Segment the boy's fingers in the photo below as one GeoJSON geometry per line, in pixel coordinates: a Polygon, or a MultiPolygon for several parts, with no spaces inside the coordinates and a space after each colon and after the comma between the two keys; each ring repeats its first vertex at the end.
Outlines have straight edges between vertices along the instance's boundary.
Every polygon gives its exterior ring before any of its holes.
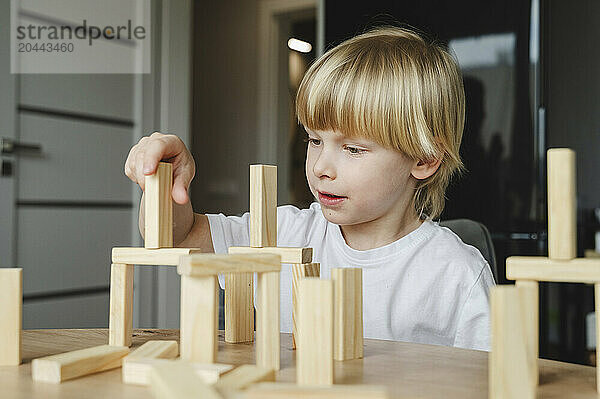
{"type": "Polygon", "coordinates": [[[153,135],[145,147],[146,155],[144,159],[143,170],[143,174],[148,175],[153,174],[156,170],[158,164],[161,160],[168,159],[178,156],[185,148],[180,139],[175,136],[171,135],[153,134],[153,135]]]}
{"type": "Polygon", "coordinates": [[[184,204],[189,201],[188,190],[190,183],[194,176],[194,169],[193,165],[185,165],[174,172],[174,176],[173,189],[172,194],[173,200],[179,204],[184,204]]]}
{"type": "Polygon", "coordinates": [[[139,150],[135,156],[135,160],[134,164],[136,169],[132,172],[135,174],[135,179],[138,184],[141,188],[143,191],[145,188],[145,176],[143,172],[142,166],[144,162],[145,157],[145,153],[143,150],[139,150]]]}

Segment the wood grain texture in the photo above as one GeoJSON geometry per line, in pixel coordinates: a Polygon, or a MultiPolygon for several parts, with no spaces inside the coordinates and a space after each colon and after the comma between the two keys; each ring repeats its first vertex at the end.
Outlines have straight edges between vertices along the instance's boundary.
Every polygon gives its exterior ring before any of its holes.
{"type": "Polygon", "coordinates": [[[144,361],[160,359],[173,359],[179,355],[179,347],[177,341],[160,341],[148,341],[125,357],[122,366],[122,378],[124,383],[133,384],[140,384],[140,380],[147,381],[147,375],[148,363],[144,363],[144,361]],[[139,360],[142,361],[140,366],[139,360]]]}
{"type": "Polygon", "coordinates": [[[339,361],[362,358],[363,356],[363,326],[362,289],[362,268],[332,268],[331,275],[334,287],[334,359],[339,361]]]}
{"type": "Polygon", "coordinates": [[[279,272],[281,269],[281,259],[279,255],[269,254],[243,254],[238,255],[216,254],[206,254],[195,254],[187,256],[182,256],[177,269],[179,274],[193,277],[210,276],[216,276],[220,274],[235,273],[244,273],[279,272]]]}
{"type": "Polygon", "coordinates": [[[230,273],[225,276],[224,308],[225,324],[225,341],[231,343],[253,342],[254,338],[254,302],[253,298],[254,290],[254,275],[251,273],[230,273]]]}
{"type": "Polygon", "coordinates": [[[0,366],[15,366],[21,364],[22,330],[22,306],[23,268],[0,268],[0,366]]]}
{"type": "Polygon", "coordinates": [[[228,252],[230,254],[245,254],[268,253],[281,256],[281,263],[302,264],[312,263],[313,250],[312,248],[292,247],[262,247],[258,248],[254,247],[229,247],[228,252]]]}
{"type": "Polygon", "coordinates": [[[150,370],[149,375],[151,391],[156,399],[222,399],[223,397],[212,387],[204,383],[201,378],[197,376],[191,365],[186,362],[172,362],[168,364],[160,363],[153,365],[150,370]]]}
{"type": "Polygon", "coordinates": [[[145,206],[145,248],[168,248],[173,247],[173,217],[171,193],[172,187],[172,164],[163,162],[160,162],[154,175],[145,176],[144,208],[145,206]]]}
{"type": "Polygon", "coordinates": [[[297,327],[296,317],[297,319],[297,300],[298,282],[301,278],[310,277],[320,277],[320,263],[309,263],[307,264],[292,264],[292,329],[293,349],[297,348],[296,347],[297,327]]]}
{"type": "Polygon", "coordinates": [[[256,313],[256,365],[262,368],[280,370],[280,272],[265,272],[257,274],[257,281],[256,296],[257,300],[256,313]]]}
{"type": "MultiPolygon", "coordinates": [[[[392,399],[418,398],[425,399],[448,399],[485,398],[488,393],[488,352],[462,349],[450,347],[381,340],[365,339],[365,358],[334,363],[336,384],[354,385],[358,390],[361,385],[385,385],[392,399]]],[[[23,363],[17,367],[2,367],[0,373],[0,384],[3,388],[3,399],[81,399],[83,395],[87,399],[147,399],[151,396],[148,387],[122,384],[121,370],[117,369],[96,374],[58,385],[40,384],[31,379],[31,359],[107,343],[108,329],[78,330],[23,330],[23,363]]],[[[538,387],[538,397],[546,399],[559,399],[576,397],[580,399],[597,399],[595,378],[596,370],[592,367],[547,360],[539,358],[540,380],[544,382],[538,387]]],[[[218,363],[238,365],[255,363],[255,345],[224,343],[224,331],[219,331],[218,363]]],[[[281,333],[281,369],[276,375],[277,382],[296,383],[296,351],[291,349],[292,335],[281,333]]],[[[178,340],[180,330],[134,329],[132,348],[136,348],[148,340],[178,340]]]]}
{"type": "Polygon", "coordinates": [[[241,365],[224,375],[214,384],[214,388],[225,396],[229,396],[236,391],[244,390],[252,384],[260,382],[275,381],[275,370],[262,368],[254,365],[241,365]]]}
{"type": "Polygon", "coordinates": [[[568,260],[576,257],[577,246],[576,241],[577,237],[576,220],[577,205],[576,200],[576,156],[573,150],[565,148],[556,148],[547,150],[548,202],[548,249],[549,259],[568,260]]]}
{"type": "Polygon", "coordinates": [[[600,281],[600,259],[588,258],[577,258],[570,260],[555,260],[545,257],[523,256],[507,257],[506,264],[506,273],[507,279],[514,280],[526,280],[556,282],[563,282],[586,283],[593,284],[600,281]]]}
{"type": "MultiPolygon", "coordinates": [[[[594,285],[595,299],[596,329],[596,359],[600,359],[600,345],[597,343],[600,343],[600,316],[599,318],[600,312],[600,284],[598,283],[594,285]]],[[[596,389],[600,394],[600,368],[597,360],[596,365],[596,389]]]]}
{"type": "Polygon", "coordinates": [[[106,345],[101,345],[93,347],[64,353],[41,358],[34,359],[31,367],[33,380],[42,382],[57,383],[86,375],[121,367],[122,358],[129,353],[129,347],[122,347],[106,345]]]}
{"type": "Polygon", "coordinates": [[[297,331],[297,384],[302,385],[330,385],[334,383],[333,352],[333,284],[331,280],[323,280],[315,278],[302,278],[298,283],[298,293],[297,302],[298,308],[297,331]]]}
{"type": "MultiPolygon", "coordinates": [[[[182,360],[179,359],[175,360],[155,358],[134,358],[132,359],[124,359],[122,370],[123,383],[127,384],[140,385],[146,386],[150,384],[149,374],[152,366],[159,364],[164,364],[168,365],[182,360]]],[[[218,364],[189,363],[194,370],[197,376],[206,384],[212,385],[219,379],[222,374],[230,371],[233,367],[232,365],[218,364]]]]}
{"type": "Polygon", "coordinates": [[[197,253],[202,253],[201,249],[191,248],[167,248],[151,249],[131,247],[114,247],[112,250],[112,262],[137,265],[158,265],[177,266],[181,256],[197,253]]]}
{"type": "MultiPolygon", "coordinates": [[[[539,284],[537,281],[523,280],[517,280],[514,286],[524,288],[521,292],[522,298],[526,307],[529,311],[529,317],[525,318],[526,339],[528,340],[527,344],[527,348],[531,350],[530,357],[533,359],[539,359],[539,284]]],[[[537,361],[532,364],[533,369],[532,371],[535,385],[537,386],[539,382],[539,372],[537,368],[537,361]]]]}
{"type": "Polygon", "coordinates": [[[385,399],[389,397],[388,391],[385,386],[377,385],[334,385],[329,387],[321,386],[300,386],[296,384],[288,383],[276,383],[262,382],[251,386],[245,391],[245,399],[278,399],[276,398],[294,399],[385,399]]]}
{"type": "Polygon", "coordinates": [[[270,165],[250,165],[250,247],[277,247],[277,167],[270,165]]]}
{"type": "Polygon", "coordinates": [[[182,359],[192,362],[207,363],[215,363],[218,345],[218,282],[216,276],[200,277],[189,277],[184,275],[181,280],[180,350],[182,359]]]}
{"type": "Polygon", "coordinates": [[[122,346],[130,346],[131,344],[133,321],[133,287],[134,269],[132,264],[124,264],[112,263],[111,268],[110,303],[109,326],[109,345],[122,346]]]}
{"type": "Polygon", "coordinates": [[[489,399],[528,399],[536,397],[536,380],[534,376],[537,371],[536,359],[531,357],[532,351],[528,346],[531,342],[528,338],[528,324],[527,320],[530,316],[531,309],[527,308],[528,304],[526,291],[532,289],[512,286],[497,286],[492,288],[491,297],[491,319],[492,349],[489,359],[489,399]]]}

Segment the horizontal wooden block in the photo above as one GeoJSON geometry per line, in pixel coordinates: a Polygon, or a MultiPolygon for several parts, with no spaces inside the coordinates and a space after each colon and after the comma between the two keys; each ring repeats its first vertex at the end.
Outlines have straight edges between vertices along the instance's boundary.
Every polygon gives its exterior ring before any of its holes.
{"type": "Polygon", "coordinates": [[[254,365],[247,365],[242,365],[229,372],[217,381],[214,386],[218,391],[224,394],[245,389],[252,384],[259,382],[275,381],[275,370],[262,368],[254,365]]]}
{"type": "Polygon", "coordinates": [[[248,273],[279,272],[281,269],[281,259],[279,255],[267,254],[247,254],[241,255],[205,254],[196,254],[182,257],[178,266],[178,274],[193,277],[210,276],[229,273],[248,273]]]}
{"type": "Polygon", "coordinates": [[[21,364],[22,330],[22,290],[23,268],[0,268],[0,366],[10,365],[15,366],[21,364]]]}
{"type": "Polygon", "coordinates": [[[281,263],[285,263],[304,264],[312,262],[313,252],[313,248],[291,247],[262,247],[258,248],[252,247],[229,247],[228,252],[231,254],[255,254],[257,253],[262,254],[266,253],[280,255],[281,257],[281,263]]]}
{"type": "Polygon", "coordinates": [[[211,386],[204,383],[200,377],[198,377],[192,366],[183,360],[178,362],[160,363],[152,366],[149,372],[150,385],[154,398],[159,399],[220,399],[223,397],[211,386]]]}
{"type": "Polygon", "coordinates": [[[178,266],[180,257],[184,255],[188,255],[196,253],[202,253],[201,249],[189,248],[166,248],[152,249],[129,247],[114,247],[112,250],[112,263],[118,263],[140,265],[159,265],[178,266]]]}
{"type": "Polygon", "coordinates": [[[555,260],[544,257],[536,257],[517,256],[513,257],[508,257],[506,261],[506,275],[508,280],[531,280],[536,281],[559,282],[587,283],[592,284],[600,281],[600,259],[588,258],[578,258],[570,260],[555,260]]]}
{"type": "Polygon", "coordinates": [[[122,378],[124,383],[138,383],[136,382],[143,374],[143,378],[146,378],[146,373],[140,372],[136,360],[168,359],[172,359],[178,356],[179,353],[179,349],[177,341],[148,341],[133,351],[123,359],[122,372],[122,378]]]}
{"type": "Polygon", "coordinates": [[[32,360],[32,377],[34,381],[39,381],[57,383],[71,379],[95,373],[121,367],[122,363],[122,358],[129,353],[129,348],[116,346],[103,345],[64,353],[36,359],[32,360]]]}
{"type": "Polygon", "coordinates": [[[292,383],[271,383],[266,382],[253,385],[245,391],[245,399],[267,399],[271,398],[300,399],[375,399],[385,399],[389,397],[386,387],[373,385],[334,385],[330,387],[318,386],[297,385],[292,383]]]}
{"type": "MultiPolygon", "coordinates": [[[[125,358],[123,361],[123,383],[146,386],[150,384],[149,375],[151,368],[158,364],[164,364],[168,365],[182,360],[177,360],[150,358],[135,358],[131,359],[125,358]]],[[[206,384],[212,385],[219,379],[221,375],[233,369],[233,365],[221,364],[189,363],[198,377],[206,384]]]]}

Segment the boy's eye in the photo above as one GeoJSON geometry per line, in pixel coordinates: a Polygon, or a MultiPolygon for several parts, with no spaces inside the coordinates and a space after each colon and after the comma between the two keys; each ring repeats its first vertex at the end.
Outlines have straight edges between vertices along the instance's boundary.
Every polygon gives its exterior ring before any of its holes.
{"type": "Polygon", "coordinates": [[[316,145],[320,145],[321,141],[321,140],[308,137],[304,139],[304,141],[310,144],[316,145]]]}
{"type": "Polygon", "coordinates": [[[346,151],[347,149],[349,153],[354,154],[360,154],[364,152],[365,151],[359,148],[350,146],[346,146],[346,151]]]}

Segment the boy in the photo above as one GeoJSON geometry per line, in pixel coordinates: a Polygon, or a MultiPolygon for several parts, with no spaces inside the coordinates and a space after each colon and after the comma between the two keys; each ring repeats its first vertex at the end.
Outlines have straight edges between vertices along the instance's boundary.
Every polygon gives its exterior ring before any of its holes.
{"type": "MultiPolygon", "coordinates": [[[[321,278],[330,278],[331,267],[362,267],[363,272],[364,337],[397,340],[489,350],[489,289],[494,283],[490,268],[477,249],[466,245],[451,231],[432,222],[443,211],[444,192],[453,173],[461,168],[459,149],[464,121],[464,94],[461,77],[455,60],[440,46],[426,41],[414,32],[398,28],[380,28],[351,39],[328,51],[309,68],[300,86],[297,97],[297,114],[308,135],[306,174],[310,190],[318,201],[303,211],[292,206],[278,206],[278,246],[314,247],[314,262],[321,262],[321,278]]],[[[144,175],[153,173],[159,160],[164,159],[174,163],[174,241],[178,246],[199,247],[207,252],[226,253],[228,246],[249,246],[249,214],[238,217],[194,214],[186,194],[195,170],[193,158],[178,137],[155,133],[132,148],[125,166],[126,174],[143,188],[144,175]]],[[[284,267],[281,274],[281,331],[291,332],[291,270],[284,267]]],[[[144,231],[143,213],[140,209],[140,231],[144,231]]]]}

